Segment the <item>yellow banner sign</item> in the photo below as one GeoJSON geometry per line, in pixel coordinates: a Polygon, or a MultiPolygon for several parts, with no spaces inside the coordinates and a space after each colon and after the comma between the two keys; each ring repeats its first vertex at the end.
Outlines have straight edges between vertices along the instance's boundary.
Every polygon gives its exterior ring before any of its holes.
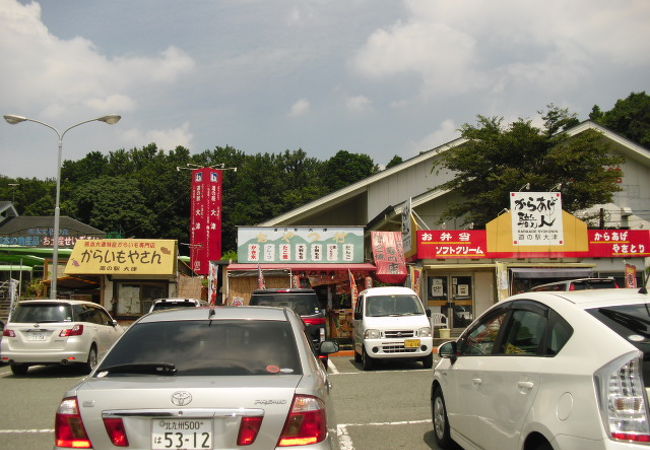
{"type": "Polygon", "coordinates": [[[81,240],[77,241],[65,269],[65,274],[70,275],[74,274],[148,275],[159,275],[174,276],[176,271],[177,245],[175,240],[133,239],[106,239],[102,240],[81,240]]]}

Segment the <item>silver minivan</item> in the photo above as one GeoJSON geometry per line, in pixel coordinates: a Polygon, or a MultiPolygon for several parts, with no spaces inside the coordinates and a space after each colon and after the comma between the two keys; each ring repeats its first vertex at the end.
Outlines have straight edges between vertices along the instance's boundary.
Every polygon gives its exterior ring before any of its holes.
{"type": "Polygon", "coordinates": [[[96,366],[98,362],[123,332],[123,328],[113,319],[105,308],[92,302],[75,300],[36,300],[22,301],[17,304],[4,330],[0,353],[2,361],[9,364],[14,375],[25,375],[31,365],[44,364],[76,364],[89,372],[96,366]]]}

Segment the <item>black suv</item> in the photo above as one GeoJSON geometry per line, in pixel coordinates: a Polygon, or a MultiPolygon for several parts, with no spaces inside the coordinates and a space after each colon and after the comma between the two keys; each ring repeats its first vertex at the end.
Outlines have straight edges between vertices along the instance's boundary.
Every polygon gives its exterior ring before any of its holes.
{"type": "MultiPolygon", "coordinates": [[[[280,307],[288,307],[298,314],[302,319],[305,324],[308,334],[311,338],[317,354],[321,343],[326,337],[326,323],[325,312],[321,307],[316,293],[313,289],[303,288],[282,288],[278,289],[272,288],[270,289],[260,289],[253,291],[250,301],[250,305],[280,307]]],[[[326,366],[327,364],[326,355],[321,357],[326,366]]]]}

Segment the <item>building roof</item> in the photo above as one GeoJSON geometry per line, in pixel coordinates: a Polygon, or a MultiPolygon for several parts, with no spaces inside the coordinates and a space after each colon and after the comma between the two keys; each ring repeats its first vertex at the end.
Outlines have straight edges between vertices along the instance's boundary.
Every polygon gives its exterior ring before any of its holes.
{"type": "MultiPolygon", "coordinates": [[[[259,226],[267,226],[290,225],[298,223],[305,218],[324,212],[354,197],[367,193],[371,186],[391,177],[396,179],[408,169],[416,165],[424,163],[433,163],[433,159],[442,153],[450,149],[464,144],[467,140],[463,138],[457,138],[418,155],[397,165],[338,190],[318,199],[259,224],[259,226]]],[[[643,165],[650,167],[650,151],[622,136],[606,128],[588,120],[566,131],[569,135],[573,136],[588,130],[594,130],[599,132],[615,146],[626,158],[633,159],[643,165]]],[[[406,198],[405,201],[388,206],[378,214],[373,217],[369,217],[366,226],[373,229],[381,228],[383,224],[400,215],[406,203],[406,198]]],[[[449,192],[435,189],[422,183],[421,192],[414,192],[411,196],[412,207],[416,208],[421,205],[440,198],[449,192]]]]}
{"type": "MultiPolygon", "coordinates": [[[[48,229],[53,227],[53,216],[19,216],[10,218],[0,225],[0,235],[9,236],[23,233],[27,230],[37,228],[43,228],[48,229]]],[[[103,236],[107,233],[103,231],[67,216],[60,216],[60,229],[66,229],[73,232],[76,235],[84,235],[103,236]]]]}

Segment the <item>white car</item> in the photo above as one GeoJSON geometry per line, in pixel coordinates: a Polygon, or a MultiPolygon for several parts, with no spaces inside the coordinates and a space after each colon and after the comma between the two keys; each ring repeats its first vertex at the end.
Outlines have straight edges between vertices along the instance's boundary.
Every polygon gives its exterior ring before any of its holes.
{"type": "Polygon", "coordinates": [[[189,298],[161,298],[153,301],[151,306],[149,312],[164,310],[175,308],[184,308],[188,307],[192,308],[197,307],[208,306],[207,302],[199,299],[189,298]]]}
{"type": "Polygon", "coordinates": [[[0,352],[2,361],[9,364],[14,375],[25,375],[31,365],[50,364],[76,364],[81,366],[89,373],[122,333],[123,329],[102,306],[88,301],[68,300],[30,300],[18,302],[4,329],[0,352]]]}
{"type": "Polygon", "coordinates": [[[530,450],[647,449],[650,442],[650,415],[647,389],[650,382],[650,297],[644,289],[606,289],[565,292],[530,292],[517,295],[495,305],[473,322],[457,340],[444,343],[437,351],[441,359],[434,371],[431,400],[435,439],[441,448],[450,448],[454,441],[466,449],[530,450]]]}

